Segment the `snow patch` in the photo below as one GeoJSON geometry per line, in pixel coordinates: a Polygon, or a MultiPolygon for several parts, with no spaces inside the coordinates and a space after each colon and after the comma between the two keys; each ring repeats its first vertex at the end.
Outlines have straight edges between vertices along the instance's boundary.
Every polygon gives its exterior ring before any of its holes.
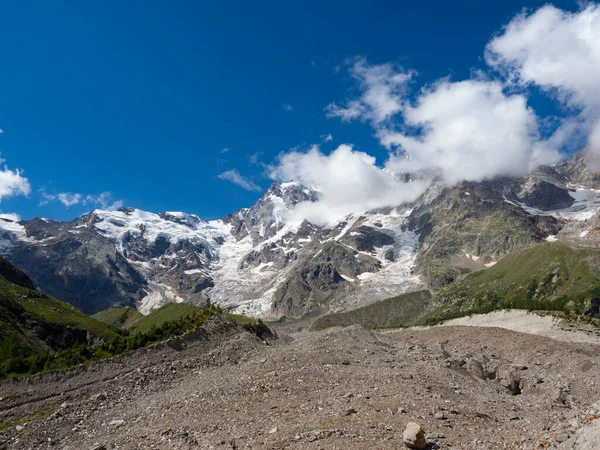
{"type": "Polygon", "coordinates": [[[17,242],[22,241],[20,242],[34,241],[28,238],[26,232],[25,227],[19,223],[20,217],[16,214],[0,214],[0,252],[13,246],[17,242]]]}
{"type": "Polygon", "coordinates": [[[224,231],[228,230],[221,221],[215,221],[207,222],[203,221],[196,216],[173,212],[165,213],[176,218],[189,218],[184,223],[180,223],[165,219],[156,214],[135,209],[124,211],[125,210],[109,211],[97,210],[93,213],[100,220],[93,225],[97,229],[117,243],[117,247],[122,254],[125,248],[124,239],[129,236],[141,236],[152,246],[160,236],[171,243],[187,240],[194,244],[202,244],[215,254],[215,250],[219,245],[218,240],[224,238],[224,231]]]}
{"type": "Polygon", "coordinates": [[[184,299],[174,293],[172,288],[163,284],[154,282],[149,282],[146,291],[147,295],[138,303],[137,308],[142,314],[147,315],[151,313],[154,310],[168,303],[183,303],[184,299]]]}
{"type": "Polygon", "coordinates": [[[191,275],[195,274],[204,273],[205,271],[201,269],[192,269],[190,270],[186,270],[183,272],[187,275],[191,275]]]}

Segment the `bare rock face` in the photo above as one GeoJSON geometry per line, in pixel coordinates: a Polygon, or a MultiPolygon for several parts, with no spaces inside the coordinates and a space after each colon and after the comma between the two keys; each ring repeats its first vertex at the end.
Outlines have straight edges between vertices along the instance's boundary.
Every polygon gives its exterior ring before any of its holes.
{"type": "MultiPolygon", "coordinates": [[[[463,273],[472,269],[461,263],[460,258],[465,255],[471,255],[485,263],[498,260],[513,250],[544,241],[547,236],[556,234],[562,227],[562,222],[555,217],[531,214],[521,204],[518,196],[523,181],[509,178],[480,182],[464,182],[452,188],[445,188],[430,202],[421,204],[413,210],[408,220],[408,227],[420,236],[421,245],[416,263],[417,271],[424,276],[431,288],[440,288],[451,283],[463,273]]],[[[531,192],[536,192],[533,186],[531,192]]]]}
{"type": "Polygon", "coordinates": [[[406,427],[403,434],[403,441],[406,447],[410,449],[422,450],[426,449],[427,445],[423,428],[418,424],[414,422],[409,422],[406,427]]]}
{"type": "Polygon", "coordinates": [[[529,177],[518,194],[519,200],[526,205],[544,211],[554,210],[566,208],[572,206],[575,200],[569,194],[567,190],[549,182],[537,179],[536,177],[529,177]]]}
{"type": "Polygon", "coordinates": [[[353,229],[351,233],[348,233],[341,238],[340,242],[347,244],[359,251],[373,252],[375,248],[394,244],[394,238],[388,234],[372,227],[364,226],[360,226],[353,229]]]}
{"type": "Polygon", "coordinates": [[[273,309],[279,313],[292,317],[299,317],[325,305],[326,299],[336,291],[351,287],[351,283],[343,277],[353,277],[366,272],[377,272],[382,264],[376,259],[361,253],[335,241],[329,241],[323,245],[317,255],[310,255],[296,266],[287,279],[274,294],[273,301],[273,309]]]}
{"type": "Polygon", "coordinates": [[[556,171],[567,179],[573,184],[590,188],[598,188],[600,185],[600,162],[597,156],[590,154],[590,152],[585,149],[575,154],[569,161],[556,166],[556,171]]]}
{"type": "Polygon", "coordinates": [[[286,209],[302,202],[315,202],[318,198],[318,193],[295,183],[287,183],[275,182],[257,203],[250,208],[242,209],[225,217],[223,221],[232,226],[231,233],[239,240],[249,236],[255,244],[272,237],[284,226],[284,219],[282,215],[286,209]]]}

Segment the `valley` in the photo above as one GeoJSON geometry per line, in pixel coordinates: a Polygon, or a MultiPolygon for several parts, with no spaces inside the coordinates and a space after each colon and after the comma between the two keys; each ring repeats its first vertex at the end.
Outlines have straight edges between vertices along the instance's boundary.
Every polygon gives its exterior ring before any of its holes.
{"type": "Polygon", "coordinates": [[[0,267],[4,295],[3,340],[10,362],[3,365],[7,379],[0,380],[0,449],[60,448],[69,449],[203,448],[207,449],[276,448],[400,448],[407,422],[416,422],[425,429],[428,448],[509,449],[581,448],[598,437],[599,330],[599,187],[579,155],[560,166],[540,168],[524,179],[504,178],[447,187],[435,183],[414,203],[348,216],[330,224],[293,223],[290,213],[301,203],[318,201],[319,191],[291,183],[275,183],[256,205],[212,222],[193,215],[173,212],[154,214],[126,207],[115,211],[95,210],[68,223],[41,219],[18,221],[3,216],[0,249],[7,259],[0,267]],[[21,346],[29,350],[21,356],[14,352],[21,346]]]}
{"type": "Polygon", "coordinates": [[[293,332],[275,327],[279,336],[261,340],[233,323],[214,320],[206,323],[199,338],[187,341],[185,347],[165,343],[93,365],[0,383],[0,436],[5,448],[120,449],[156,448],[173,449],[293,448],[304,449],[402,449],[402,433],[408,421],[423,425],[430,448],[459,449],[515,449],[582,448],[583,442],[593,443],[598,438],[600,411],[597,401],[597,387],[600,382],[599,336],[587,343],[571,342],[496,328],[449,326],[376,333],[354,326],[317,332],[293,332]]]}

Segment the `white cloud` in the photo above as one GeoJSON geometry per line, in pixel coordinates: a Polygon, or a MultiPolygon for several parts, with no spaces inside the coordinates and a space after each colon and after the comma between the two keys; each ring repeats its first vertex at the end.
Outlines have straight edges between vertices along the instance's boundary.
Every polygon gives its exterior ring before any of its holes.
{"type": "Polygon", "coordinates": [[[324,142],[331,142],[333,139],[333,137],[331,133],[327,134],[325,134],[320,136],[321,140],[324,142]]]}
{"type": "Polygon", "coordinates": [[[377,166],[374,157],[343,145],[329,155],[324,155],[317,146],[304,153],[293,149],[280,157],[270,171],[271,178],[298,182],[321,189],[321,197],[317,203],[301,203],[293,211],[293,218],[323,224],[349,213],[356,213],[382,206],[393,206],[413,199],[424,191],[429,180],[440,175],[450,185],[465,179],[475,181],[502,176],[521,176],[540,165],[557,163],[564,156],[560,150],[570,150],[584,140],[600,154],[600,5],[584,3],[579,11],[572,14],[548,5],[532,13],[524,12],[516,16],[486,47],[485,60],[497,73],[492,76],[479,71],[467,80],[440,79],[411,95],[408,88],[416,73],[391,64],[369,64],[365,58],[357,58],[345,66],[357,84],[358,94],[342,103],[331,103],[326,108],[326,117],[367,122],[373,127],[380,142],[391,151],[384,168],[377,166]],[[533,84],[561,104],[561,117],[540,117],[527,102],[533,84]],[[418,171],[425,178],[420,182],[401,183],[393,173],[418,171]]]}
{"type": "Polygon", "coordinates": [[[123,207],[123,200],[114,200],[112,192],[104,192],[98,195],[86,195],[83,201],[83,204],[97,208],[105,210],[115,210],[123,207]]]}
{"type": "Polygon", "coordinates": [[[404,202],[415,200],[425,189],[429,182],[423,181],[407,183],[401,181],[390,171],[377,167],[375,158],[365,153],[356,151],[350,145],[341,145],[329,155],[322,153],[317,146],[313,146],[308,152],[300,152],[295,150],[282,154],[275,165],[271,166],[269,171],[271,178],[286,181],[293,181],[319,189],[320,197],[318,202],[304,202],[299,204],[292,210],[290,220],[297,223],[305,219],[315,224],[323,225],[344,217],[351,213],[360,213],[371,209],[389,206],[396,206],[404,202]]]}
{"type": "Polygon", "coordinates": [[[527,104],[527,99],[520,94],[508,95],[503,92],[503,87],[499,82],[482,79],[457,82],[443,80],[422,91],[414,106],[407,105],[402,112],[405,128],[418,131],[411,133],[381,129],[377,131],[382,143],[389,148],[398,147],[407,152],[411,159],[392,157],[387,166],[396,170],[420,170],[431,171],[433,175],[441,175],[447,183],[453,184],[463,180],[477,181],[502,175],[517,176],[525,174],[540,164],[550,164],[560,160],[560,154],[547,143],[540,141],[536,114],[527,104]]]}
{"type": "Polygon", "coordinates": [[[230,148],[225,147],[221,149],[220,153],[223,154],[224,154],[230,151],[230,148]]]}
{"type": "Polygon", "coordinates": [[[287,112],[291,112],[293,109],[293,108],[289,103],[285,102],[282,106],[283,110],[287,112]]]}
{"type": "Polygon", "coordinates": [[[357,58],[349,69],[351,74],[358,83],[362,93],[358,99],[348,100],[344,106],[339,106],[333,102],[326,107],[326,113],[329,118],[338,117],[344,121],[358,119],[371,121],[377,125],[401,111],[405,102],[405,97],[408,83],[417,72],[411,71],[407,72],[390,63],[375,65],[369,64],[365,58],[357,58]]]}
{"type": "Polygon", "coordinates": [[[217,176],[219,179],[229,181],[239,186],[248,191],[253,191],[257,192],[262,190],[259,186],[247,178],[241,175],[236,169],[233,169],[222,173],[217,176]]]}
{"type": "Polygon", "coordinates": [[[598,88],[600,77],[600,4],[584,4],[584,8],[574,13],[561,10],[551,5],[547,5],[530,14],[523,12],[512,19],[502,32],[491,40],[486,49],[486,60],[489,65],[508,77],[510,81],[524,85],[535,84],[556,98],[564,105],[573,109],[572,115],[577,114],[576,119],[568,118],[565,125],[559,129],[564,143],[568,142],[576,133],[583,133],[590,136],[590,145],[600,153],[600,143],[598,137],[600,122],[600,92],[598,88]]]}
{"type": "Polygon", "coordinates": [[[0,135],[3,134],[4,134],[4,130],[0,128],[0,135]]]}
{"type": "Polygon", "coordinates": [[[53,201],[58,201],[63,204],[66,208],[80,204],[85,206],[107,210],[113,210],[123,207],[123,200],[114,200],[111,192],[104,192],[98,195],[86,195],[79,193],[62,192],[54,194],[48,193],[42,189],[40,192],[43,199],[38,205],[43,206],[53,201]]]}
{"type": "Polygon", "coordinates": [[[65,192],[57,194],[57,198],[62,204],[68,208],[68,207],[73,206],[80,203],[83,199],[83,195],[78,193],[72,193],[65,192]]]}
{"type": "MultiPolygon", "coordinates": [[[[6,165],[2,168],[0,168],[0,201],[4,198],[19,195],[28,196],[32,190],[28,179],[23,176],[23,172],[19,169],[11,170],[6,165]]],[[[4,162],[4,159],[0,158],[0,164],[4,162]]]]}

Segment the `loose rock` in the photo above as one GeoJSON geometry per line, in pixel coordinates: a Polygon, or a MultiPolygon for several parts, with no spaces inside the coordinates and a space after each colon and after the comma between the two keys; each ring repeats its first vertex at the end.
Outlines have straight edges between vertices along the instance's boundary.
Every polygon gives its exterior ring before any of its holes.
{"type": "Polygon", "coordinates": [[[423,428],[418,424],[414,422],[409,422],[406,427],[403,434],[403,441],[406,447],[410,449],[422,450],[426,449],[427,445],[423,428]]]}

